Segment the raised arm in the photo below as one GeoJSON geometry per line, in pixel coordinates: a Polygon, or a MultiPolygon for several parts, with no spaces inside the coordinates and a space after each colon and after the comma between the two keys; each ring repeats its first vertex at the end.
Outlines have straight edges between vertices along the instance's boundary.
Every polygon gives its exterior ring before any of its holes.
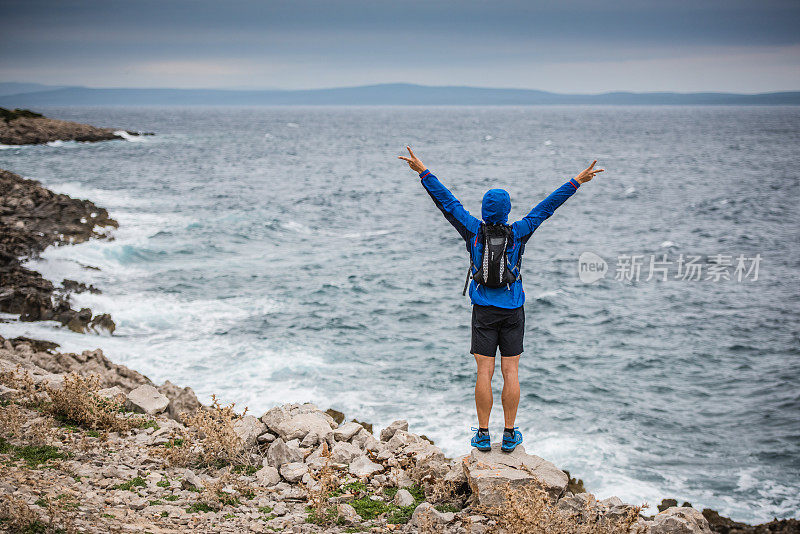
{"type": "Polygon", "coordinates": [[[596,159],[589,167],[561,186],[533,208],[524,218],[516,222],[512,225],[516,236],[521,239],[523,243],[527,241],[535,230],[548,218],[571,196],[576,192],[580,185],[591,180],[596,174],[604,171],[604,169],[594,169],[596,159]]]}
{"type": "Polygon", "coordinates": [[[463,238],[468,241],[477,234],[481,221],[470,214],[448,189],[430,172],[414,154],[412,150],[407,146],[410,157],[398,156],[398,158],[406,161],[411,169],[419,173],[421,183],[444,216],[456,229],[463,238]]]}

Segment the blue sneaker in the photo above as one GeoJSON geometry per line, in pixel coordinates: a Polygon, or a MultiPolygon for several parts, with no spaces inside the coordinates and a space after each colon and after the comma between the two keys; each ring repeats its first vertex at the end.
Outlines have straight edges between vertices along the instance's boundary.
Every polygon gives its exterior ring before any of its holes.
{"type": "Polygon", "coordinates": [[[471,440],[471,446],[476,447],[480,451],[487,451],[491,450],[491,444],[490,435],[488,431],[482,433],[477,427],[471,427],[471,430],[475,432],[475,434],[471,440]]]}
{"type": "Polygon", "coordinates": [[[510,434],[504,431],[503,436],[501,448],[502,451],[508,453],[513,452],[517,445],[521,444],[523,440],[522,433],[518,429],[518,427],[514,427],[514,431],[513,435],[510,434]]]}

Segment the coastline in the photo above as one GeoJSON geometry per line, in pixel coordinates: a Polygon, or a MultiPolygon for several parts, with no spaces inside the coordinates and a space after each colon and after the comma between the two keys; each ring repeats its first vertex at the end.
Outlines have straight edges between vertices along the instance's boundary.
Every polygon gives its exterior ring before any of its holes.
{"type": "MultiPolygon", "coordinates": [[[[374,490],[349,492],[353,500],[329,501],[349,525],[327,526],[332,533],[352,528],[421,531],[426,523],[422,520],[389,528],[388,516],[377,520],[356,519],[344,504],[363,500],[387,503],[385,488],[412,487],[414,510],[402,512],[409,516],[427,499],[435,502],[436,481],[451,482],[450,501],[437,503],[440,516],[430,512],[439,531],[475,531],[491,528],[492,514],[478,515],[473,495],[481,495],[480,470],[464,466],[474,455],[448,460],[436,446],[411,432],[400,420],[381,431],[379,440],[364,426],[306,404],[275,407],[259,417],[236,417],[227,412],[235,436],[248,446],[248,463],[185,471],[151,452],[192,432],[192,425],[181,423],[181,412],[191,412],[201,407],[190,388],[181,389],[169,383],[157,387],[144,375],[113,363],[99,351],[85,351],[80,355],[56,353],[48,342],[18,339],[1,341],[3,348],[0,358],[7,381],[2,392],[4,413],[10,406],[24,414],[27,424],[3,428],[14,436],[3,449],[9,461],[31,436],[29,431],[37,425],[55,430],[43,438],[46,446],[67,451],[73,458],[53,458],[53,465],[62,465],[64,475],[89,462],[99,469],[86,471],[87,486],[73,485],[65,476],[49,482],[51,486],[85,495],[93,492],[98,498],[85,505],[85,519],[113,515],[106,524],[136,524],[141,516],[157,516],[172,528],[230,522],[219,531],[238,531],[247,523],[247,528],[322,529],[320,525],[309,523],[305,507],[313,498],[315,482],[321,483],[326,464],[343,473],[341,487],[359,482],[374,490]],[[74,425],[74,430],[47,419],[48,413],[32,406],[33,399],[25,387],[18,387],[17,365],[33,378],[35,394],[47,394],[46,387],[62,386],[71,372],[99,375],[98,388],[88,395],[109,395],[122,405],[148,411],[128,397],[140,387],[156,389],[159,407],[150,414],[154,425],[137,428],[128,434],[113,431],[93,436],[98,430],[74,425]],[[255,498],[243,498],[251,493],[244,487],[234,490],[240,506],[218,502],[192,501],[197,492],[186,487],[212,486],[223,482],[249,485],[255,498]],[[131,468],[110,477],[103,470],[109,461],[87,449],[105,444],[131,468]],[[116,487],[141,477],[144,485],[135,492],[116,487]],[[261,507],[286,511],[264,521],[273,512],[260,512],[261,507]],[[178,499],[164,502],[160,497],[168,489],[178,499]],[[186,512],[199,502],[211,510],[186,512]],[[244,474],[233,478],[232,469],[244,464],[244,474]],[[326,446],[333,459],[323,461],[326,446]]],[[[100,327],[94,316],[68,308],[69,291],[96,290],[77,281],[56,287],[33,271],[21,267],[19,258],[37,254],[53,243],[58,246],[109,236],[95,229],[117,227],[106,211],[90,202],[55,194],[6,170],[1,172],[3,188],[3,282],[1,291],[3,308],[31,320],[54,318],[66,302],[71,318],[62,325],[89,330],[100,327]],[[25,282],[6,286],[8,280],[25,282]]],[[[614,497],[598,503],[583,492],[573,495],[562,471],[539,458],[553,484],[556,505],[582,517],[583,511],[601,509],[604,516],[621,517],[633,508],[614,497]]],[[[678,502],[651,520],[636,520],[641,532],[668,532],[667,523],[690,524],[688,532],[705,532],[703,515],[714,517],[714,513],[676,506],[678,502]]],[[[11,492],[6,484],[1,492],[23,502],[37,514],[50,509],[35,503],[48,491],[41,486],[14,486],[11,492]]],[[[716,532],[760,532],[759,527],[726,524],[723,517],[714,523],[716,532]]],[[[784,520],[774,532],[797,532],[796,520],[784,520]]],[[[525,470],[497,463],[495,469],[513,469],[512,481],[525,470]]],[[[483,491],[489,502],[502,491],[495,487],[483,491]]],[[[9,470],[13,477],[26,475],[25,466],[9,470]]],[[[205,412],[218,413],[206,406],[205,412]]],[[[56,466],[48,475],[60,470],[56,466]]]]}

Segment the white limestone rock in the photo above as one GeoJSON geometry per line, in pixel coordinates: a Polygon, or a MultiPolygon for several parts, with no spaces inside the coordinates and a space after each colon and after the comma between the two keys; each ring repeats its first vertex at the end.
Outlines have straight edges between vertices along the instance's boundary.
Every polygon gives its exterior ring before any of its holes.
{"type": "Polygon", "coordinates": [[[257,443],[257,437],[267,431],[267,426],[257,418],[251,415],[246,415],[235,422],[233,427],[235,432],[247,447],[254,447],[257,443]]]}
{"type": "Polygon", "coordinates": [[[408,422],[405,420],[398,420],[393,422],[387,427],[380,431],[380,441],[385,442],[390,440],[394,436],[396,431],[399,430],[408,431],[408,422]]]}
{"type": "Polygon", "coordinates": [[[653,522],[650,526],[650,534],[712,534],[709,524],[701,512],[693,508],[687,507],[671,507],[661,512],[655,516],[653,522]]]}
{"type": "Polygon", "coordinates": [[[361,478],[365,478],[377,473],[381,473],[384,469],[382,465],[372,462],[366,455],[362,455],[349,464],[349,472],[355,476],[361,478]]]}
{"type": "Polygon", "coordinates": [[[568,478],[566,474],[551,463],[537,456],[527,454],[523,446],[519,444],[512,453],[501,452],[499,443],[494,443],[490,451],[482,452],[474,449],[462,464],[466,478],[480,505],[495,506],[502,504],[505,498],[501,489],[508,483],[513,486],[541,483],[552,499],[557,500],[567,488],[568,478]]]}
{"type": "Polygon", "coordinates": [[[126,407],[134,412],[154,415],[165,411],[169,403],[169,399],[158,391],[155,387],[146,384],[138,387],[129,392],[126,397],[126,407]]]}

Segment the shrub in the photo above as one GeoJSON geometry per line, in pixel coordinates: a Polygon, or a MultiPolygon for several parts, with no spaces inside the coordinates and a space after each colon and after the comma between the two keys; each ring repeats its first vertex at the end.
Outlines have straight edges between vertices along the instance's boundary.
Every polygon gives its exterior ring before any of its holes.
{"type": "Polygon", "coordinates": [[[246,414],[247,409],[240,415],[234,411],[235,404],[224,406],[220,404],[216,396],[212,395],[212,405],[207,408],[200,408],[190,415],[184,412],[179,415],[187,427],[165,444],[165,450],[159,453],[170,465],[181,466],[213,466],[220,467],[231,464],[245,467],[252,464],[249,452],[243,442],[234,429],[234,424],[246,414]]]}
{"type": "Polygon", "coordinates": [[[145,421],[142,417],[132,416],[125,417],[121,415],[123,405],[115,400],[105,398],[97,393],[100,388],[99,376],[94,375],[84,377],[75,373],[71,373],[64,376],[63,384],[60,388],[44,386],[51,400],[49,411],[55,416],[66,422],[94,430],[105,430],[121,432],[125,432],[139,426],[145,421]]]}
{"type": "Polygon", "coordinates": [[[327,444],[323,442],[321,456],[325,458],[325,463],[320,469],[315,479],[317,484],[309,484],[308,490],[309,496],[308,516],[306,521],[320,525],[329,525],[336,519],[338,514],[335,506],[330,506],[328,500],[329,497],[337,485],[337,481],[330,464],[330,458],[331,454],[327,444]]]}

